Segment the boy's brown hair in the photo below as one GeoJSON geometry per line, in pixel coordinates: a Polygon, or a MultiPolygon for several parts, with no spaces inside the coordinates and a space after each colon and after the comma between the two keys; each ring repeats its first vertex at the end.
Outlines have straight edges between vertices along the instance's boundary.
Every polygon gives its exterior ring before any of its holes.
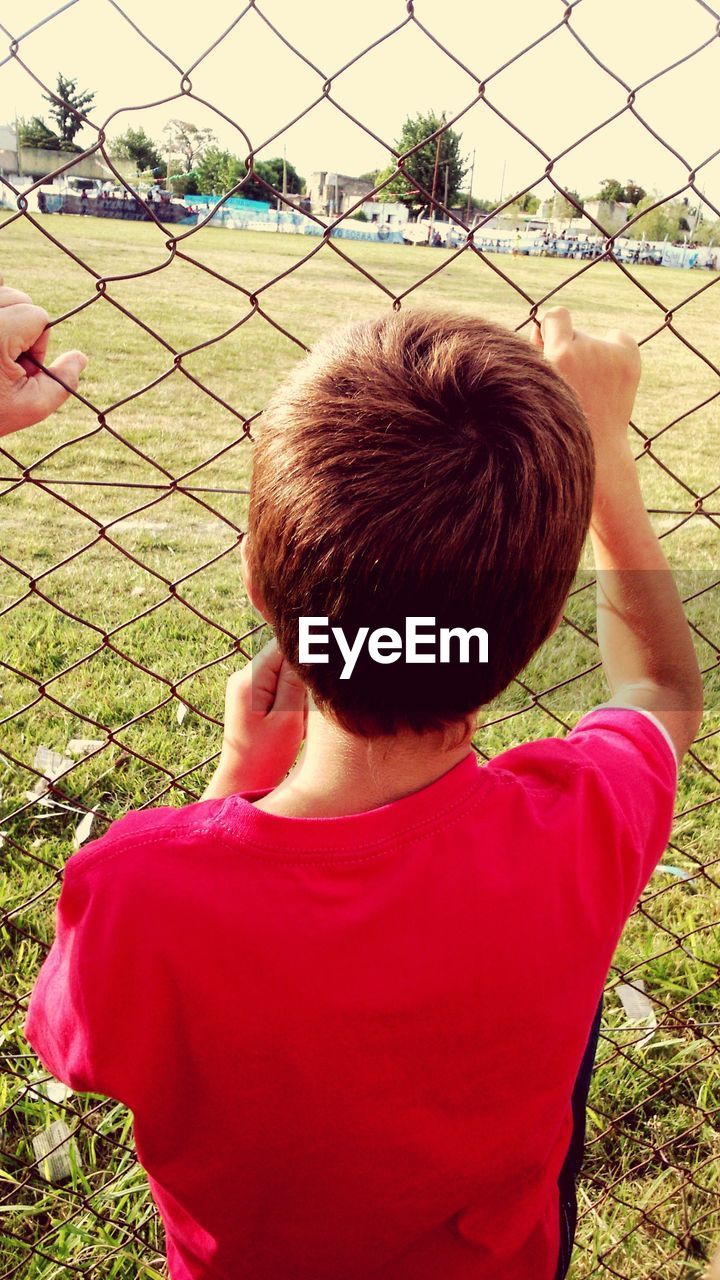
{"type": "Polygon", "coordinates": [[[283,652],[300,672],[317,704],[351,731],[367,736],[442,728],[492,700],[518,674],[554,628],[577,568],[590,517],[594,469],[592,442],[581,409],[571,390],[529,342],[477,316],[409,309],[342,329],[315,349],[274,395],[263,417],[251,488],[248,550],[253,579],[283,652]],[[434,616],[437,626],[484,627],[488,634],[488,664],[376,665],[364,649],[350,679],[340,680],[342,662],[332,645],[328,665],[298,663],[298,619],[325,616],[351,640],[360,626],[394,628],[404,635],[406,616],[434,616]]]}

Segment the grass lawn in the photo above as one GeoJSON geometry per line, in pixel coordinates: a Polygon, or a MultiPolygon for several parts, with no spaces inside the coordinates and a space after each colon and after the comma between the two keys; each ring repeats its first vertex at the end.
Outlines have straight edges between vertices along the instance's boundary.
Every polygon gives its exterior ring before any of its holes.
{"type": "MultiPolygon", "coordinates": [[[[0,229],[0,272],[62,321],[55,347],[80,346],[92,357],[81,388],[87,405],[72,401],[49,423],[5,440],[0,453],[0,602],[2,625],[0,781],[3,809],[2,1097],[0,1101],[0,1277],[51,1280],[84,1273],[117,1279],[163,1276],[162,1241],[142,1172],[133,1158],[130,1119],[122,1107],[93,1098],[47,1099],[43,1075],[21,1034],[24,1005],[52,931],[60,873],[84,810],[96,810],[94,834],[130,806],[184,802],[201,792],[218,744],[224,678],[250,649],[243,639],[254,623],[240,584],[238,547],[245,520],[254,418],[285,371],[307,346],[334,325],[368,316],[408,293],[403,305],[455,305],[518,327],[528,316],[528,303],[556,292],[584,327],[623,327],[644,340],[645,371],[635,419],[642,487],[683,591],[707,685],[706,718],[695,750],[683,769],[674,839],[660,868],[623,936],[611,975],[589,1113],[588,1145],[574,1277],[700,1278],[707,1254],[720,1239],[718,976],[720,972],[720,804],[718,710],[719,577],[720,483],[720,384],[720,290],[712,286],[684,306],[686,296],[719,277],[646,267],[631,268],[653,302],[616,265],[504,256],[485,262],[473,254],[338,240],[334,247],[309,237],[205,229],[181,239],[174,254],[150,224],[52,216],[7,222],[0,229]],[[81,1162],[63,1184],[43,1181],[34,1164],[32,1138],[60,1118],[74,1130],[81,1162]],[[103,743],[61,779],[55,805],[29,799],[38,747],[62,752],[73,736],[103,743]],[[629,1022],[615,988],[642,978],[657,1015],[657,1030],[629,1022]],[[87,264],[84,269],[47,237],[56,237],[87,264]],[[416,290],[422,276],[445,268],[416,290]]],[[[567,622],[493,709],[476,745],[485,755],[537,735],[560,732],[606,693],[597,666],[592,593],[585,573],[568,605],[567,622]]]]}

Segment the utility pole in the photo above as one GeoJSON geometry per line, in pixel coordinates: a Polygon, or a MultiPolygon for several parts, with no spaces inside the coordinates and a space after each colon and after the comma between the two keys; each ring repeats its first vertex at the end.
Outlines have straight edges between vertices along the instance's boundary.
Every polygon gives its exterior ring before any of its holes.
{"type": "Polygon", "coordinates": [[[285,145],[283,148],[283,167],[282,190],[283,197],[287,195],[287,172],[286,149],[285,145]]]}
{"type": "MultiPolygon", "coordinates": [[[[430,220],[430,226],[428,232],[428,239],[430,239],[432,234],[432,224],[435,219],[435,200],[442,134],[442,129],[437,135],[431,195],[430,220]]],[[[441,118],[441,125],[444,126],[445,122],[445,111],[441,118]]]]}
{"type": "Polygon", "coordinates": [[[472,214],[472,193],[474,174],[475,160],[476,152],[473,150],[472,156],[467,204],[466,215],[466,221],[469,227],[472,214]]]}
{"type": "Polygon", "coordinates": [[[445,215],[444,213],[444,220],[449,220],[449,215],[447,211],[448,207],[448,194],[449,172],[449,161],[445,161],[445,166],[444,200],[445,215]]]}
{"type": "Polygon", "coordinates": [[[441,134],[437,135],[434,166],[431,194],[431,209],[434,209],[435,197],[439,164],[439,160],[441,140],[441,134]]]}

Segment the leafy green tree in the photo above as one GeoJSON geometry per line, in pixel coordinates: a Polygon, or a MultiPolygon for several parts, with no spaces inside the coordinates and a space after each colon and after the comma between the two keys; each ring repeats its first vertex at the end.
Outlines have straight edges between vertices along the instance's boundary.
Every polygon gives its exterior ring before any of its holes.
{"type": "Polygon", "coordinates": [[[95,93],[91,91],[78,91],[77,80],[58,73],[56,84],[55,96],[48,94],[43,95],[44,99],[50,103],[50,115],[57,125],[60,141],[60,149],[75,151],[80,149],[75,143],[75,138],[85,124],[77,113],[85,113],[95,100],[95,93]]]}
{"type": "Polygon", "coordinates": [[[597,197],[601,201],[608,203],[616,202],[627,203],[636,207],[645,197],[647,193],[644,188],[630,179],[624,185],[614,178],[604,180],[597,197]]]}
{"type": "MultiPolygon", "coordinates": [[[[291,162],[279,157],[256,161],[249,175],[242,160],[231,152],[214,144],[202,147],[202,153],[196,161],[192,170],[197,182],[196,192],[221,195],[233,189],[244,178],[243,184],[236,193],[238,197],[273,203],[275,198],[273,192],[283,192],[283,176],[286,184],[286,194],[292,197],[298,196],[304,190],[304,180],[291,162]],[[274,190],[268,190],[265,183],[274,190]]],[[[177,177],[173,181],[173,188],[177,190],[177,177]]]]}
{"type": "Polygon", "coordinates": [[[200,190],[197,171],[191,170],[190,172],[170,174],[167,179],[168,184],[174,194],[181,197],[186,195],[190,196],[198,194],[200,190]]]}
{"type": "MultiPolygon", "coordinates": [[[[490,199],[472,196],[470,200],[470,216],[481,216],[491,212],[497,207],[497,201],[490,199]]],[[[461,192],[458,197],[457,203],[460,204],[463,210],[467,210],[468,204],[468,192],[461,192]]]]}
{"type": "MultiPolygon", "coordinates": [[[[463,179],[467,172],[460,155],[461,135],[447,127],[437,139],[430,136],[443,126],[444,120],[432,111],[407,118],[394,147],[402,156],[418,144],[422,143],[404,165],[406,176],[401,173],[379,193],[379,199],[403,202],[411,212],[417,212],[428,206],[428,197],[413,184],[418,183],[431,195],[433,190],[433,180],[435,175],[435,201],[445,204],[445,186],[447,174],[447,202],[449,207],[457,203],[463,179]]],[[[383,181],[391,175],[397,166],[391,165],[378,175],[378,181],[383,181]]]]}
{"type": "Polygon", "coordinates": [[[624,192],[622,184],[615,178],[604,179],[597,197],[601,201],[606,203],[621,202],[624,192]]]}
{"type": "Polygon", "coordinates": [[[536,213],[540,205],[540,199],[531,192],[527,192],[517,201],[510,207],[518,210],[518,212],[532,214],[536,213]]]}
{"type": "Polygon", "coordinates": [[[359,175],[359,181],[368,182],[375,186],[381,173],[381,169],[375,169],[359,175]]]}
{"type": "Polygon", "coordinates": [[[283,157],[274,157],[265,161],[259,160],[255,162],[252,173],[238,194],[245,198],[273,203],[275,198],[272,191],[268,191],[263,182],[269,184],[275,191],[283,193],[283,163],[285,166],[286,194],[292,197],[302,194],[305,185],[304,181],[290,161],[283,161],[283,157]]]}
{"type": "MultiPolygon", "coordinates": [[[[697,243],[705,245],[716,245],[720,244],[720,219],[716,220],[708,221],[701,216],[694,231],[693,238],[697,243]]],[[[695,210],[693,210],[693,224],[695,221],[695,210]]]]}
{"type": "MultiPolygon", "coordinates": [[[[255,166],[255,171],[267,182],[280,192],[283,192],[283,157],[275,157],[265,161],[259,161],[255,166]]],[[[295,168],[289,161],[285,161],[285,172],[286,194],[293,195],[299,195],[305,183],[295,168]]]]}
{"type": "MultiPolygon", "coordinates": [[[[664,202],[641,216],[628,228],[627,235],[633,238],[652,241],[675,240],[679,238],[681,230],[681,221],[687,221],[684,217],[686,210],[682,201],[675,200],[664,202]]],[[[640,213],[646,208],[655,203],[658,198],[657,194],[646,196],[641,200],[635,213],[640,213]]]]}
{"type": "Polygon", "coordinates": [[[645,189],[631,180],[628,180],[623,190],[623,194],[622,199],[626,202],[633,206],[637,206],[641,200],[645,197],[647,193],[645,189]]]}
{"type": "Polygon", "coordinates": [[[203,194],[221,195],[232,189],[244,174],[245,170],[241,160],[229,151],[212,146],[205,151],[196,168],[199,191],[203,194]]]}
{"type": "Polygon", "coordinates": [[[51,130],[40,116],[36,115],[27,120],[20,117],[17,124],[17,139],[20,146],[30,147],[39,149],[58,150],[60,146],[60,137],[51,130]]]}
{"type": "Polygon", "coordinates": [[[112,158],[128,160],[135,163],[138,172],[161,170],[162,166],[162,158],[156,144],[149,136],[143,128],[135,128],[129,127],[125,133],[113,139],[110,144],[109,153],[112,158]]]}

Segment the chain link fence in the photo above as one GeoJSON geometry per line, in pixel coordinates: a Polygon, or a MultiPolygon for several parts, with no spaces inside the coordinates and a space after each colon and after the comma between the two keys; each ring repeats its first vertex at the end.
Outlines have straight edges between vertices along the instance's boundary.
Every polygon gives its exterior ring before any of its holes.
{"type": "MultiPolygon", "coordinates": [[[[639,85],[628,82],[592,50],[575,27],[581,0],[558,4],[558,22],[496,69],[479,68],[475,50],[445,48],[420,3],[393,4],[394,26],[336,70],[318,67],[253,0],[188,68],[177,63],[113,0],[106,4],[173,73],[183,112],[215,108],[192,87],[197,68],[244,23],[260,23],[316,80],[316,96],[285,123],[287,129],[319,106],[337,112],[379,144],[398,174],[459,234],[455,248],[366,246],[336,237],[362,200],[329,219],[309,211],[314,238],[275,236],[267,249],[209,225],[216,209],[203,211],[194,226],[170,227],[157,203],[139,194],[108,151],[109,126],[83,116],[85,152],[58,156],[57,175],[96,155],[144,212],[134,249],[126,224],[46,216],[33,208],[33,191],[4,177],[0,253],[9,282],[38,294],[66,346],[81,338],[92,359],[87,379],[56,421],[0,448],[2,657],[3,922],[0,1277],[164,1276],[161,1232],[132,1147],[130,1120],[119,1104],[73,1095],[42,1073],[21,1032],[30,987],[52,937],[53,911],[67,854],[128,807],[197,799],[218,749],[223,677],[252,651],[256,626],[240,594],[238,552],[244,525],[254,426],[270,386],[325,326],[368,308],[479,297],[520,330],[549,302],[630,314],[651,368],[666,372],[632,424],[648,505],[678,573],[708,688],[706,720],[683,769],[676,829],[666,857],[630,921],[610,976],[593,1090],[574,1275],[585,1277],[700,1277],[720,1237],[718,980],[720,786],[717,724],[718,602],[718,414],[717,272],[663,272],[622,260],[617,238],[598,216],[589,221],[603,240],[595,257],[557,262],[500,257],[488,242],[490,219],[545,183],[581,214],[579,200],[555,176],[561,158],[627,115],[683,166],[685,181],[649,206],[687,195],[719,218],[702,176],[715,157],[694,155],[690,128],[685,155],[665,141],[643,109],[643,91],[718,44],[720,17],[704,0],[692,0],[707,20],[703,42],[639,85]],[[534,179],[472,223],[413,178],[413,150],[402,154],[341,103],[343,75],[406,28],[433,45],[468,87],[467,104],[441,127],[459,127],[471,113],[489,113],[537,157],[534,179]],[[574,45],[618,90],[620,106],[560,155],[552,155],[496,105],[495,90],[505,71],[550,39],[574,45]],[[198,314],[198,328],[188,343],[178,317],[198,314]]],[[[476,744],[481,755],[543,733],[564,733],[579,713],[603,697],[594,629],[592,578],[579,579],[550,658],[541,655],[493,711],[476,744]]],[[[47,23],[61,23],[80,0],[70,0],[24,33],[0,27],[7,44],[0,77],[12,66],[54,96],[33,65],[33,39],[47,23]]],[[[217,111],[244,138],[247,172],[219,203],[259,180],[279,210],[298,204],[258,176],[254,162],[284,131],[252,144],[241,124],[217,111]]],[[[142,110],[169,105],[148,95],[142,110]]]]}

